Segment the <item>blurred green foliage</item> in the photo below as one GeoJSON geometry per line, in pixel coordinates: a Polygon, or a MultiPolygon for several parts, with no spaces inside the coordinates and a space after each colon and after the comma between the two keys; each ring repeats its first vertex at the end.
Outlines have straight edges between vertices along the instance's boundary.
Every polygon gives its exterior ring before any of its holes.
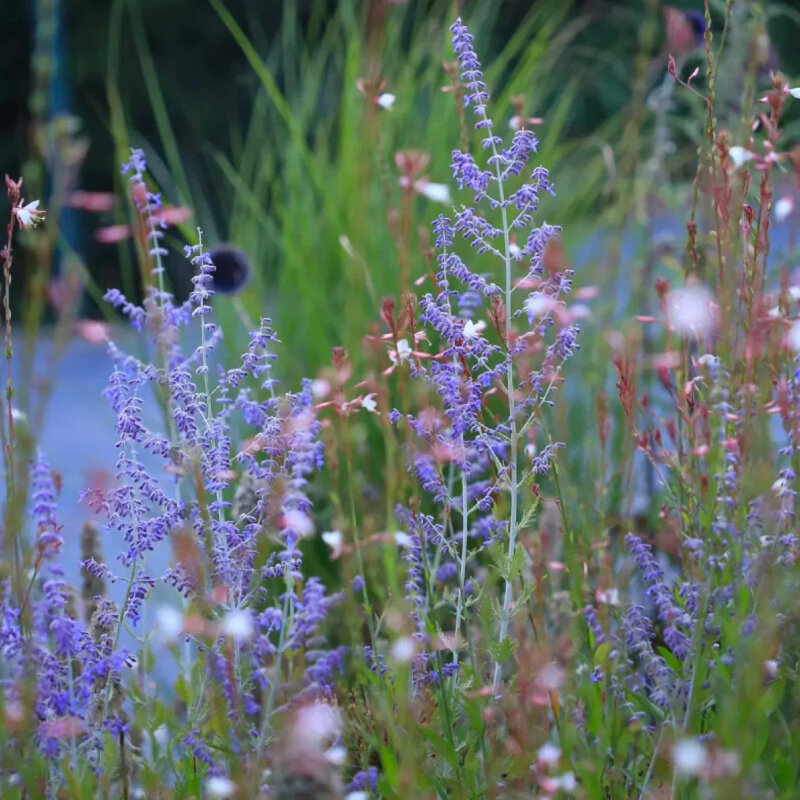
{"type": "MultiPolygon", "coordinates": [[[[565,2],[561,0],[390,3],[322,0],[266,4],[248,0],[80,0],[37,0],[26,6],[13,4],[2,57],[18,80],[4,81],[5,108],[0,137],[4,166],[11,173],[38,156],[28,142],[31,50],[37,24],[53,9],[59,27],[51,69],[51,106],[69,109],[91,144],[77,183],[87,190],[121,190],[117,167],[130,145],[143,146],[166,202],[194,208],[194,217],[179,230],[187,238],[200,225],[209,244],[232,240],[250,255],[257,269],[243,303],[252,315],[265,311],[276,316],[282,336],[291,341],[296,373],[314,373],[337,343],[354,349],[376,319],[380,296],[398,293],[401,268],[413,278],[424,274],[424,245],[417,231],[440,209],[418,197],[406,212],[402,236],[392,232],[392,214],[402,203],[394,152],[423,146],[432,159],[425,175],[435,182],[448,182],[450,146],[460,136],[452,96],[439,91],[448,82],[440,64],[449,56],[445,27],[460,12],[476,29],[491,88],[504,87],[496,100],[505,122],[513,113],[512,98],[521,97],[525,114],[542,117],[540,159],[553,173],[559,195],[557,218],[574,244],[598,228],[619,229],[633,208],[637,165],[648,157],[655,117],[643,104],[665,75],[666,51],[662,6],[657,2],[565,2]],[[380,78],[397,98],[394,110],[376,116],[356,88],[356,80],[380,78]]],[[[123,211],[103,217],[81,214],[72,241],[94,282],[92,298],[113,284],[136,291],[128,253],[94,241],[97,225],[126,221],[123,211]]],[[[797,50],[798,14],[784,3],[756,2],[780,63],[791,74],[800,70],[797,50]]],[[[675,123],[670,133],[679,146],[671,158],[670,173],[690,179],[696,132],[675,123]]],[[[167,266],[178,294],[188,288],[188,266],[177,259],[167,266]]],[[[722,0],[711,5],[720,27],[727,6],[722,0]]],[[[233,320],[233,310],[221,302],[222,317],[233,320]]],[[[733,74],[735,95],[744,77],[733,74]]],[[[692,98],[680,98],[691,114],[692,98]]]]}
{"type": "MultiPolygon", "coordinates": [[[[81,189],[110,190],[114,184],[122,141],[145,145],[152,164],[164,159],[158,178],[170,202],[191,204],[211,240],[235,239],[251,252],[264,279],[272,286],[285,262],[299,257],[326,262],[342,258],[333,255],[342,226],[334,222],[374,219],[380,209],[351,194],[346,180],[364,181],[355,168],[379,167],[363,150],[363,102],[354,89],[354,78],[382,75],[398,98],[397,109],[386,123],[384,149],[389,163],[394,149],[424,145],[435,154],[432,169],[436,180],[445,180],[454,117],[451,106],[434,91],[444,81],[439,62],[447,55],[442,30],[457,10],[475,22],[493,83],[507,87],[501,100],[508,107],[511,95],[523,93],[529,113],[545,117],[543,160],[558,174],[594,159],[597,171],[574,184],[565,184],[580,211],[598,203],[597,181],[603,180],[602,148],[621,127],[630,108],[635,60],[644,44],[652,63],[645,80],[651,86],[663,70],[663,27],[657,2],[621,2],[431,2],[388,3],[321,0],[288,3],[233,0],[224,4],[225,12],[242,33],[239,42],[218,14],[220,5],[202,0],[82,0],[52,3],[59,27],[53,74],[67,79],[50,92],[50,106],[70,108],[92,145],[79,177],[81,189]],[[298,231],[291,222],[311,205],[319,218],[318,234],[304,244],[315,252],[286,253],[298,231]],[[258,69],[240,45],[246,39],[264,69],[258,69]],[[321,186],[336,188],[320,206],[321,186]],[[353,199],[342,209],[336,195],[353,199]],[[333,206],[344,216],[330,220],[333,206]],[[309,179],[317,191],[304,192],[309,179]],[[316,163],[311,177],[308,156],[316,163]]],[[[0,121],[0,159],[5,170],[16,173],[29,155],[29,103],[35,26],[49,3],[8,4],[4,21],[3,74],[13,76],[0,87],[0,101],[6,110],[0,121]]],[[[92,240],[93,219],[82,219],[77,243],[100,287],[121,283],[119,260],[92,240]]],[[[786,69],[797,71],[796,18],[776,13],[768,15],[770,33],[786,59],[786,69]]],[[[371,264],[378,246],[360,254],[371,264]]]]}

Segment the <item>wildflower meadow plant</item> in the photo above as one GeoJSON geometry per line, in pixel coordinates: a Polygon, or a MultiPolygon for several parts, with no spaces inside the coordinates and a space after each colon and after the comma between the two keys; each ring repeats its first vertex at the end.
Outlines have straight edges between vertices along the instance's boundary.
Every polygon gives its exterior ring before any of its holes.
{"type": "MultiPolygon", "coordinates": [[[[34,237],[45,213],[21,196],[21,181],[5,180],[11,208],[3,257],[8,372],[1,425],[5,497],[0,574],[0,792],[3,798],[343,798],[472,797],[610,798],[795,797],[800,783],[797,566],[798,383],[800,379],[798,277],[771,262],[770,224],[776,167],[792,160],[781,148],[784,110],[797,93],[776,73],[739,143],[718,125],[712,19],[708,6],[704,18],[668,9],[668,36],[682,62],[669,61],[666,77],[704,103],[703,140],[691,197],[684,262],[669,278],[645,273],[659,310],[634,320],[656,332],[644,339],[607,331],[609,363],[597,365],[598,442],[572,440],[562,418],[585,387],[577,370],[581,314],[568,304],[573,278],[559,226],[547,223],[541,209],[555,194],[548,170],[536,163],[538,142],[518,97],[506,142],[469,31],[459,18],[449,29],[457,65],[444,65],[463,128],[451,156],[453,187],[427,181],[428,154],[407,148],[396,155],[405,217],[386,235],[397,246],[399,296],[374,301],[380,319],[365,336],[366,368],[336,346],[330,368],[286,391],[278,378],[284,345],[267,318],[258,319],[236,364],[225,364],[221,309],[232,303],[240,326],[249,313],[234,294],[251,276],[251,261],[234,243],[207,248],[202,232],[182,250],[193,274],[186,299],[169,285],[172,243],[143,150],[134,149],[123,167],[132,216],[125,230],[140,259],[141,299],[111,288],[104,297],[135,329],[136,349],[107,343],[111,372],[105,394],[117,424],[114,479],[82,495],[95,517],[76,532],[59,518],[60,475],[14,401],[10,284],[15,231],[34,237]],[[407,224],[414,201],[450,205],[419,238],[427,273],[416,282],[407,224]],[[643,510],[607,506],[607,483],[652,476],[643,510]],[[702,37],[706,58],[704,95],[696,75],[680,78],[702,37]],[[79,541],[81,578],[73,587],[63,560],[71,536],[79,541]],[[610,427],[619,463],[605,460],[610,427]],[[597,472],[590,471],[595,445],[602,451],[597,472]],[[616,398],[604,392],[616,370],[616,398]]],[[[383,114],[405,101],[376,80],[358,87],[383,114]]],[[[352,262],[368,267],[344,232],[339,241],[352,262]]],[[[396,186],[382,176],[389,206],[396,186]]]]}
{"type": "MultiPolygon", "coordinates": [[[[271,369],[277,337],[263,318],[238,366],[225,370],[212,357],[221,333],[212,320],[212,285],[215,268],[201,241],[184,249],[196,272],[190,297],[179,305],[165,289],[163,233],[156,213],[161,199],[147,187],[144,152],[135,149],[125,165],[153,275],[141,306],[112,289],[106,296],[153,343],[149,358],[131,356],[109,344],[113,367],[106,394],[116,416],[118,454],[115,486],[107,491],[91,489],[85,498],[104,523],[105,536],[117,549],[114,561],[103,562],[95,532],[86,532],[83,567],[88,588],[124,587],[121,604],[89,592],[79,601],[51,559],[61,545],[53,473],[43,454],[36,456],[30,471],[30,515],[36,529],[36,570],[44,575],[39,591],[15,600],[8,580],[3,583],[3,662],[4,708],[33,726],[33,745],[56,763],[66,751],[77,780],[101,768],[105,737],[111,733],[124,751],[133,719],[153,712],[153,697],[126,691],[131,668],[146,686],[154,655],[147,652],[169,642],[182,643],[181,679],[191,688],[191,711],[170,735],[203,755],[211,776],[226,773],[230,765],[207,754],[208,708],[218,702],[232,725],[228,743],[244,751],[263,745],[273,732],[273,713],[287,701],[286,687],[296,679],[295,696],[312,700],[329,695],[343,652],[319,647],[320,624],[337,601],[314,577],[303,583],[300,540],[313,532],[311,504],[305,492],[310,475],[322,465],[323,456],[308,383],[299,392],[279,394],[271,369]],[[173,598],[155,614],[156,631],[143,625],[145,602],[157,586],[171,586],[173,598]],[[163,403],[163,428],[152,428],[145,419],[144,398],[152,391],[163,403]],[[165,571],[153,572],[151,554],[170,540],[177,560],[165,571]],[[225,499],[238,470],[241,485],[249,487],[246,502],[225,499]],[[196,327],[199,343],[186,353],[181,335],[196,327]],[[137,654],[122,642],[132,639],[142,650],[137,654]],[[267,555],[263,550],[264,541],[275,542],[267,555]],[[269,676],[264,668],[269,660],[275,663],[269,676]]],[[[55,768],[49,774],[55,791],[61,780],[55,768]]],[[[9,752],[26,744],[13,738],[9,752]]]]}
{"type": "MultiPolygon", "coordinates": [[[[490,98],[468,29],[459,20],[450,28],[461,75],[464,105],[473,111],[480,140],[480,156],[459,149],[452,152],[452,172],[467,204],[458,205],[451,216],[439,215],[433,223],[436,253],[436,294],[426,293],[419,301],[420,318],[430,333],[426,338],[440,347],[429,361],[412,352],[409,362],[412,375],[429,383],[442,406],[416,415],[393,412],[395,422],[409,426],[417,438],[407,456],[423,491],[444,511],[433,516],[406,508],[400,514],[412,537],[407,590],[414,606],[421,649],[415,660],[424,665],[432,631],[430,613],[435,603],[427,584],[456,585],[445,593],[445,601],[453,608],[454,644],[469,636],[467,618],[476,590],[473,573],[481,552],[496,542],[505,553],[497,566],[505,582],[491,649],[493,661],[492,693],[500,692],[503,664],[513,652],[509,632],[513,614],[514,583],[519,574],[518,531],[531,520],[537,502],[524,503],[525,489],[550,470],[558,443],[549,439],[543,413],[561,381],[561,365],[578,350],[576,325],[558,326],[555,315],[561,296],[571,290],[572,274],[556,256],[560,228],[546,223],[533,227],[541,193],[555,194],[546,168],[531,164],[538,143],[531,129],[518,128],[507,147],[497,133],[487,108],[490,98]],[[469,253],[469,265],[459,253],[469,253]]],[[[452,675],[460,665],[457,645],[453,648],[452,662],[440,667],[443,674],[452,675]]],[[[419,676],[440,678],[435,668],[429,676],[423,668],[419,676]]]]}

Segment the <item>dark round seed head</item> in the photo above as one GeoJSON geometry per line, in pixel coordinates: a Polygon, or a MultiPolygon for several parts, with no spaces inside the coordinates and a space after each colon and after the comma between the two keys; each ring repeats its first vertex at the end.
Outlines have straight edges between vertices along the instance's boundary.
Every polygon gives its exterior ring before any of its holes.
{"type": "Polygon", "coordinates": [[[233,294],[239,291],[246,283],[249,277],[251,269],[250,261],[246,254],[239,249],[229,245],[220,245],[209,250],[209,255],[216,269],[211,273],[212,279],[212,288],[215,293],[233,294]]]}

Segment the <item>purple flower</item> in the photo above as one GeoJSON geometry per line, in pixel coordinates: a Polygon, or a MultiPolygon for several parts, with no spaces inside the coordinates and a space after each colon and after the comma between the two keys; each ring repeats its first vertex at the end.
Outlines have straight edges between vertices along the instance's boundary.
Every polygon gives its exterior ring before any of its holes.
{"type": "Polygon", "coordinates": [[[63,542],[56,520],[56,496],[52,470],[45,456],[39,451],[30,469],[31,493],[31,512],[37,531],[37,545],[41,553],[51,557],[60,549],[63,542]]]}

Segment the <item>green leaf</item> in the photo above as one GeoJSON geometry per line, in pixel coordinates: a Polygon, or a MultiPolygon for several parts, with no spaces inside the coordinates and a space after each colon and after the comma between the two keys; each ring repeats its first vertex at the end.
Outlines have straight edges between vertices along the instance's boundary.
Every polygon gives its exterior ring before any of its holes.
{"type": "Polygon", "coordinates": [[[488,647],[489,653],[494,661],[501,664],[505,663],[513,654],[515,650],[516,644],[511,638],[507,637],[498,642],[491,642],[488,647]]]}

